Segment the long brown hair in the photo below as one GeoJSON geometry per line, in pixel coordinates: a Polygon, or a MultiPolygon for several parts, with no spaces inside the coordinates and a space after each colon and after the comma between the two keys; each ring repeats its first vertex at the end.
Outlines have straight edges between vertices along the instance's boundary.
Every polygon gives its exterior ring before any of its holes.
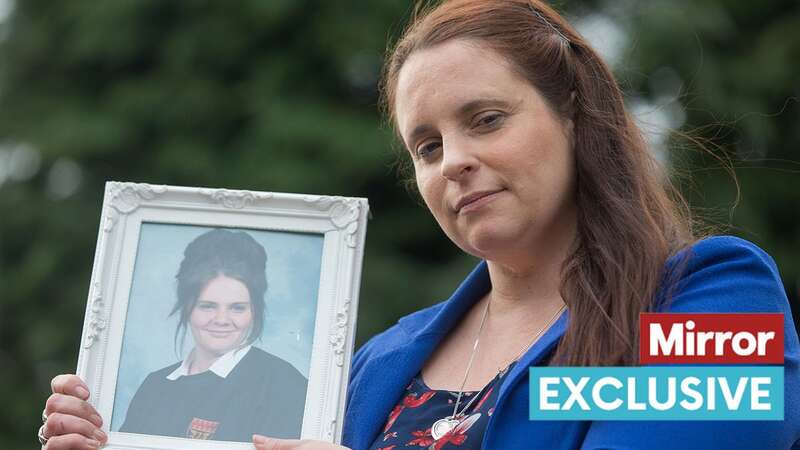
{"type": "Polygon", "coordinates": [[[674,278],[665,276],[665,260],[694,241],[688,207],[650,153],[640,131],[625,108],[621,90],[608,67],[582,37],[553,9],[537,0],[453,0],[418,12],[387,57],[382,84],[383,107],[393,124],[397,77],[404,63],[413,52],[454,39],[470,39],[483,44],[504,56],[544,97],[555,112],[573,121],[577,180],[578,230],[576,243],[562,268],[560,292],[569,309],[570,321],[552,360],[553,365],[630,365],[638,363],[638,313],[653,309],[658,288],[671,284],[674,278]]]}

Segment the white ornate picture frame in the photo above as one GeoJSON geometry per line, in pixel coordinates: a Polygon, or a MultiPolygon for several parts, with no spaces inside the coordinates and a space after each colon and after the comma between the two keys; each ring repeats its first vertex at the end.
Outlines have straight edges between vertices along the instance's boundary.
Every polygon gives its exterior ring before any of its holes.
{"type": "MultiPolygon", "coordinates": [[[[108,182],[106,187],[78,362],[77,373],[90,386],[90,401],[103,418],[103,428],[109,435],[107,449],[124,450],[236,449],[252,448],[252,443],[192,439],[115,431],[112,423],[129,311],[135,270],[143,240],[142,230],[147,227],[160,226],[193,230],[222,228],[264,234],[316,237],[319,247],[318,286],[308,287],[316,292],[312,339],[305,341],[310,351],[310,359],[306,369],[308,382],[300,438],[340,443],[351,356],[353,351],[356,315],[368,211],[367,199],[355,198],[108,182]]],[[[153,327],[157,327],[163,317],[153,318],[153,327]]],[[[266,296],[268,312],[270,292],[268,287],[266,296]]],[[[175,272],[166,274],[174,281],[175,272]]],[[[271,263],[268,255],[267,274],[271,263]]]]}

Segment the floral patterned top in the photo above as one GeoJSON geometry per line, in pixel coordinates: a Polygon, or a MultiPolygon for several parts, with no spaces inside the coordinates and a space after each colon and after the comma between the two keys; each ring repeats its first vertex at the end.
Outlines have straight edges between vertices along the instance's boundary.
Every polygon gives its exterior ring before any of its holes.
{"type": "Polygon", "coordinates": [[[465,408],[456,426],[437,440],[432,437],[432,426],[436,421],[452,414],[459,392],[443,390],[432,390],[424,382],[420,373],[411,381],[402,398],[390,413],[382,432],[372,444],[369,450],[397,450],[411,448],[423,448],[433,450],[476,450],[481,448],[483,437],[496,403],[502,378],[507,374],[514,363],[512,363],[478,392],[464,392],[459,407],[459,412],[465,408]]]}

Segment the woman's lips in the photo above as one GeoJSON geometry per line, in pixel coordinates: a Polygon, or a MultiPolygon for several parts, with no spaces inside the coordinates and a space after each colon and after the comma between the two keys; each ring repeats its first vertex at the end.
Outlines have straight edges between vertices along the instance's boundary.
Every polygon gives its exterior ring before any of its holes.
{"type": "Polygon", "coordinates": [[[497,194],[503,191],[501,188],[500,190],[484,191],[473,193],[463,197],[457,204],[455,209],[458,214],[466,213],[479,208],[487,203],[491,202],[495,198],[497,194]]]}

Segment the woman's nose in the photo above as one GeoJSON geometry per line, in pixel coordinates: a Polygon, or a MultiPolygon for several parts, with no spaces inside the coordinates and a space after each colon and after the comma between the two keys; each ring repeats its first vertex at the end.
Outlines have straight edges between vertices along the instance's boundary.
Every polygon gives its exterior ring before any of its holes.
{"type": "Polygon", "coordinates": [[[451,138],[442,142],[442,154],[441,175],[448,180],[457,181],[477,169],[479,162],[469,147],[469,143],[462,139],[451,138]]]}

